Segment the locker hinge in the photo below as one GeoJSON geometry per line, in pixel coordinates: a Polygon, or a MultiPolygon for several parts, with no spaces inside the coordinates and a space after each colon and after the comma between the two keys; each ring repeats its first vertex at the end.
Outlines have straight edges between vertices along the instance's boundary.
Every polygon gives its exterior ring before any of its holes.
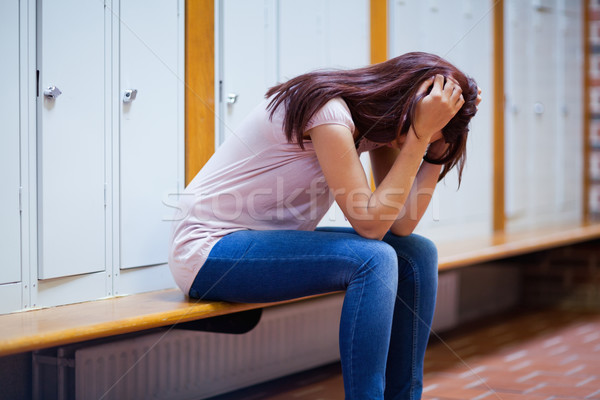
{"type": "Polygon", "coordinates": [[[40,81],[40,73],[39,69],[37,70],[36,71],[36,97],[39,97],[39,93],[40,81]]]}
{"type": "Polygon", "coordinates": [[[20,186],[19,189],[18,194],[19,212],[20,213],[22,213],[22,186],[20,186]]]}
{"type": "Polygon", "coordinates": [[[222,102],[223,100],[223,81],[221,80],[219,80],[219,95],[218,93],[219,98],[219,102],[222,102]]]}
{"type": "Polygon", "coordinates": [[[104,207],[108,206],[107,205],[107,185],[108,184],[104,183],[104,207]]]}

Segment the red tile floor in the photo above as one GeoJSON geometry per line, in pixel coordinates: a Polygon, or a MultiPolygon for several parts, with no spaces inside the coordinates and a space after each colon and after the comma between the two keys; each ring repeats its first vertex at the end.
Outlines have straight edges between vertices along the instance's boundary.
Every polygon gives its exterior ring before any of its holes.
{"type": "MultiPolygon", "coordinates": [[[[502,316],[472,324],[431,339],[426,356],[423,399],[432,400],[537,400],[600,399],[600,313],[588,313],[568,311],[544,310],[502,316]]],[[[343,386],[339,364],[334,364],[219,397],[212,400],[344,400],[343,386]]]]}

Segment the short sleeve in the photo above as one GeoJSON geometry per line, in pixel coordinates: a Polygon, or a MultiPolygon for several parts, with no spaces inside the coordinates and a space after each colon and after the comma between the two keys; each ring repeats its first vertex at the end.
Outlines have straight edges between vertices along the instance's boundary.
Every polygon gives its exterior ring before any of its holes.
{"type": "Polygon", "coordinates": [[[306,126],[305,131],[321,125],[332,124],[336,124],[346,126],[354,135],[355,127],[354,122],[353,122],[350,111],[344,100],[339,97],[336,97],[327,102],[320,110],[316,112],[306,126]]]}

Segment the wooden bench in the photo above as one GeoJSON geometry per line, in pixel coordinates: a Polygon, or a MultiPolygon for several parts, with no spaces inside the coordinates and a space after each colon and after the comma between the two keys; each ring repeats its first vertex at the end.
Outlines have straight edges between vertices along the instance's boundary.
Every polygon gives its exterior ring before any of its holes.
{"type": "MultiPolygon", "coordinates": [[[[243,311],[287,303],[285,302],[262,304],[240,304],[198,301],[186,297],[177,289],[165,290],[38,310],[9,314],[0,316],[0,356],[12,354],[110,336],[139,331],[243,311]]],[[[447,270],[578,243],[600,238],[600,223],[574,226],[563,226],[512,234],[504,233],[453,243],[446,243],[438,246],[440,270],[447,270]]],[[[299,301],[303,299],[295,299],[287,302],[299,301]]]]}

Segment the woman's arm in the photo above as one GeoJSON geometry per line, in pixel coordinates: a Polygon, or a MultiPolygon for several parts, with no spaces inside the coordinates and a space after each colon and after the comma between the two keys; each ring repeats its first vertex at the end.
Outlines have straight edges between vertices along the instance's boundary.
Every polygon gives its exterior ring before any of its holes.
{"type": "Polygon", "coordinates": [[[435,79],[426,81],[420,89],[424,91],[433,83],[432,91],[418,103],[414,124],[419,136],[410,128],[403,145],[385,177],[375,191],[371,192],[365,174],[354,146],[354,140],[349,129],[339,125],[322,125],[314,128],[309,131],[318,159],[328,184],[338,204],[353,227],[362,236],[374,239],[381,239],[389,230],[403,208],[406,201],[425,152],[434,133],[442,129],[456,113],[464,102],[459,90],[448,80],[444,86],[444,76],[438,75],[435,79]]]}
{"type": "Polygon", "coordinates": [[[427,147],[428,141],[423,132],[420,139],[411,130],[405,144],[390,169],[387,175],[374,192],[371,192],[365,173],[354,146],[354,140],[349,129],[340,125],[323,125],[313,128],[310,132],[313,144],[320,164],[328,184],[339,206],[354,229],[362,236],[373,239],[381,239],[387,232],[397,218],[407,198],[418,168],[427,147]]]}
{"type": "MultiPolygon", "coordinates": [[[[418,171],[408,196],[404,204],[404,208],[397,219],[392,225],[390,229],[392,233],[402,236],[406,236],[412,233],[424,214],[431,200],[442,166],[423,162],[418,171]]],[[[400,150],[387,147],[381,147],[370,152],[371,165],[373,172],[376,188],[388,173],[393,162],[399,155],[400,150]]],[[[442,154],[447,145],[439,139],[430,146],[428,153],[431,157],[437,158],[439,154],[442,154]]]]}
{"type": "MultiPolygon", "coordinates": [[[[408,197],[404,205],[403,212],[400,213],[399,217],[392,225],[390,230],[396,235],[405,236],[410,235],[414,230],[424,214],[430,202],[434,192],[442,166],[423,162],[420,167],[408,197]]],[[[387,147],[381,147],[374,150],[370,151],[371,166],[376,188],[390,171],[391,166],[399,155],[399,149],[387,147]]],[[[442,140],[437,140],[430,145],[428,151],[428,155],[432,158],[436,159],[442,156],[445,152],[448,145],[442,140]]],[[[482,90],[478,87],[478,94],[476,102],[477,107],[482,100],[481,95],[482,90]]]]}

